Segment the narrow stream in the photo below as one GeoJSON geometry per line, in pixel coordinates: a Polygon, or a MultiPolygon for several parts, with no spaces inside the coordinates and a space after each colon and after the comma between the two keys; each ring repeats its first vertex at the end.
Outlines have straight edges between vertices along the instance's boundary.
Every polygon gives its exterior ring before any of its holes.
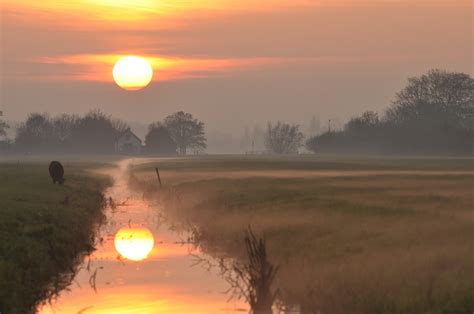
{"type": "Polygon", "coordinates": [[[63,291],[58,300],[41,308],[39,312],[44,314],[51,313],[225,313],[248,312],[248,306],[243,301],[233,300],[229,301],[229,295],[225,293],[229,288],[227,282],[214,270],[208,270],[199,266],[193,266],[195,259],[189,253],[198,254],[191,244],[182,243],[186,235],[180,235],[170,226],[160,220],[160,209],[141,198],[143,196],[129,191],[126,173],[131,160],[126,160],[119,163],[119,168],[112,173],[114,184],[106,193],[107,198],[111,197],[117,205],[115,209],[107,207],[107,224],[102,227],[100,235],[103,239],[93,256],[83,262],[83,267],[76,277],[69,291],[63,291]]]}

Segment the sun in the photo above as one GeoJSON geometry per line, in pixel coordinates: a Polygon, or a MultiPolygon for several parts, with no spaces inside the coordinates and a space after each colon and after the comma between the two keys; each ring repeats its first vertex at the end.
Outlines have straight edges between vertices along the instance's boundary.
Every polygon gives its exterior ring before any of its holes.
{"type": "Polygon", "coordinates": [[[117,85],[126,90],[131,91],[135,91],[140,90],[148,86],[151,81],[153,77],[153,69],[150,63],[145,59],[140,57],[134,56],[128,56],[120,59],[115,65],[113,69],[113,76],[115,81],[117,85]]]}
{"type": "Polygon", "coordinates": [[[120,255],[127,259],[134,261],[140,261],[146,259],[152,250],[154,246],[154,238],[152,234],[149,229],[145,228],[122,228],[116,233],[114,241],[116,249],[120,255]]]}

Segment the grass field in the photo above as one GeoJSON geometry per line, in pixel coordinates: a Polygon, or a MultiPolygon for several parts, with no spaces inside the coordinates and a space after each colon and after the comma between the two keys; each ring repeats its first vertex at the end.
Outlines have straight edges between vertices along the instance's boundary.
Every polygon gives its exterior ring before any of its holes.
{"type": "Polygon", "coordinates": [[[62,186],[52,184],[48,172],[48,163],[43,161],[29,162],[0,162],[0,313],[29,313],[40,303],[46,301],[68,285],[72,279],[78,265],[84,256],[94,249],[93,235],[98,223],[103,219],[102,209],[104,202],[102,192],[111,182],[107,177],[93,174],[85,169],[95,168],[102,165],[83,162],[64,162],[66,183],[62,186]]]}
{"type": "Polygon", "coordinates": [[[243,240],[244,231],[250,224],[256,233],[265,236],[271,263],[280,266],[275,285],[280,291],[281,298],[286,304],[299,305],[303,313],[472,313],[474,309],[474,164],[472,159],[409,159],[282,157],[211,157],[166,159],[133,166],[132,171],[136,186],[146,190],[151,197],[157,184],[153,167],[159,167],[165,188],[155,194],[163,202],[164,210],[170,219],[197,225],[200,231],[201,245],[206,252],[216,257],[229,256],[245,260],[243,240]]]}

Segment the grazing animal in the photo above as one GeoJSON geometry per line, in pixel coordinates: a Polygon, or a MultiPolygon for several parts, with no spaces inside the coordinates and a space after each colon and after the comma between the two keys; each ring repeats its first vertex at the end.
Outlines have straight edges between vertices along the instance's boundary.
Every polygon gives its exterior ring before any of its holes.
{"type": "Polygon", "coordinates": [[[64,169],[61,163],[57,161],[52,161],[49,166],[49,173],[52,179],[54,185],[57,182],[62,185],[65,181],[64,176],[64,169]]]}

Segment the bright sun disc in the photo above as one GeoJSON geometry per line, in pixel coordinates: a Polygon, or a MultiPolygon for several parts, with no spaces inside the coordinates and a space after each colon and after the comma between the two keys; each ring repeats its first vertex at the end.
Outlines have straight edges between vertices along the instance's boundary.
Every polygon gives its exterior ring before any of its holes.
{"type": "Polygon", "coordinates": [[[116,233],[114,241],[115,247],[119,254],[127,259],[134,261],[140,261],[146,259],[152,250],[154,246],[154,239],[153,235],[148,228],[122,228],[116,233]]]}
{"type": "Polygon", "coordinates": [[[115,81],[117,85],[126,90],[133,91],[139,90],[144,88],[151,82],[153,75],[153,68],[147,60],[143,58],[133,56],[129,56],[121,59],[115,64],[113,71],[113,76],[115,81]]]}

